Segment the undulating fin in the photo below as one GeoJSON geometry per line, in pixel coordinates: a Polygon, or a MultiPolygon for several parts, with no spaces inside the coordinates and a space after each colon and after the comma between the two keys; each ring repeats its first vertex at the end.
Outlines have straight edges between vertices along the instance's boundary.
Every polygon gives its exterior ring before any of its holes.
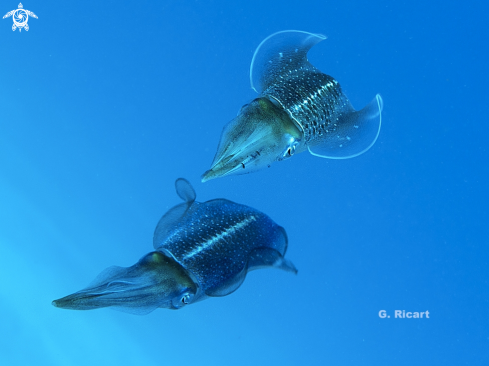
{"type": "Polygon", "coordinates": [[[320,72],[307,61],[307,52],[315,45],[326,38],[326,36],[302,31],[280,31],[269,36],[262,41],[255,51],[250,68],[250,79],[251,87],[259,94],[264,92],[271,86],[277,83],[279,79],[285,76],[292,70],[302,70],[312,72],[320,72]]]}
{"type": "Polygon", "coordinates": [[[297,274],[298,270],[296,268],[293,263],[286,259],[276,250],[272,248],[257,248],[250,254],[250,258],[248,264],[248,271],[265,268],[269,268],[271,267],[283,270],[297,274]]]}
{"type": "Polygon", "coordinates": [[[153,239],[153,245],[155,249],[158,249],[161,243],[166,239],[169,234],[180,222],[184,218],[187,211],[194,203],[196,196],[196,192],[188,181],[184,178],[180,178],[175,181],[176,191],[178,195],[185,203],[180,204],[172,208],[166,213],[162,217],[159,221],[155,229],[153,239]]]}
{"type": "Polygon", "coordinates": [[[293,263],[284,258],[288,247],[288,238],[285,230],[282,226],[277,226],[277,234],[270,246],[257,248],[250,254],[248,265],[248,271],[264,268],[271,267],[295,273],[297,274],[297,270],[293,263]]]}
{"type": "Polygon", "coordinates": [[[180,198],[186,202],[190,204],[194,202],[196,198],[196,193],[192,186],[191,185],[187,180],[183,178],[178,178],[175,183],[176,191],[180,198]]]}
{"type": "Polygon", "coordinates": [[[220,297],[228,295],[235,291],[241,286],[245,279],[248,271],[246,264],[242,266],[242,270],[233,276],[228,278],[220,283],[218,286],[208,288],[204,291],[206,295],[212,297],[220,297]]]}
{"type": "Polygon", "coordinates": [[[358,111],[353,110],[343,114],[339,114],[337,124],[333,130],[327,132],[327,138],[320,138],[311,140],[308,145],[309,152],[315,156],[333,159],[341,159],[352,158],[362,154],[371,148],[376,141],[380,132],[381,126],[381,113],[383,106],[383,102],[381,97],[378,93],[375,98],[366,106],[362,110],[358,111]]]}

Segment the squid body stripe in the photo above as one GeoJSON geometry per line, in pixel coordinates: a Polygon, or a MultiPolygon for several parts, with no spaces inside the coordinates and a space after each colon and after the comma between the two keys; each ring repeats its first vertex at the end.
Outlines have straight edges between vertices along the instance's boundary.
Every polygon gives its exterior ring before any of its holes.
{"type": "Polygon", "coordinates": [[[203,251],[207,249],[213,245],[218,243],[220,240],[232,235],[239,230],[244,228],[251,222],[257,219],[253,215],[239,222],[227,229],[223,231],[218,233],[207,240],[187,254],[183,258],[184,261],[203,251]]]}

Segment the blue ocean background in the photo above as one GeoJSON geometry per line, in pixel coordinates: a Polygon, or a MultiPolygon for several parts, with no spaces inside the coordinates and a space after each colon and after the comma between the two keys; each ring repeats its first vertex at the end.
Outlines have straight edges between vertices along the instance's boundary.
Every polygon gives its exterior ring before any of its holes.
{"type": "MultiPolygon", "coordinates": [[[[39,17],[29,19],[29,31],[12,31],[12,18],[0,20],[0,365],[161,365],[489,365],[489,349],[488,78],[489,33],[487,27],[489,3],[482,1],[449,2],[445,1],[129,1],[108,1],[96,2],[23,1],[23,6],[39,17]],[[180,176],[192,182],[199,202],[221,197],[259,209],[287,230],[289,241],[287,256],[299,269],[298,275],[270,269],[251,272],[240,289],[228,297],[210,299],[176,311],[159,309],[144,317],[105,309],[81,312],[54,308],[51,301],[81,289],[108,265],[130,266],[152,249],[152,233],[161,215],[179,202],[173,183],[180,176]],[[326,160],[304,153],[259,172],[200,183],[200,175],[210,167],[223,127],[243,105],[257,96],[249,84],[249,66],[255,49],[266,36],[286,28],[325,34],[328,38],[309,51],[310,63],[338,80],[355,108],[362,108],[379,92],[384,99],[383,124],[378,141],[367,153],[350,160],[326,160]],[[430,319],[394,319],[394,310],[429,311],[430,319]],[[386,310],[392,318],[379,318],[379,310],[386,310]]],[[[19,5],[13,1],[0,1],[2,16],[19,5]]]]}

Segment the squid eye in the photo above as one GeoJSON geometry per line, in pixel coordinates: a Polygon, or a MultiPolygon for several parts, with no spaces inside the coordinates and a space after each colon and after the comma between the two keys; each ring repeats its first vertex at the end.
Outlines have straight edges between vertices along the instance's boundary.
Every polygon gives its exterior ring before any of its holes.
{"type": "Polygon", "coordinates": [[[296,151],[297,145],[298,147],[300,143],[300,139],[297,139],[292,136],[288,134],[287,134],[283,137],[285,137],[285,147],[281,155],[280,157],[279,155],[279,160],[282,160],[290,157],[294,155],[296,151]]]}
{"type": "Polygon", "coordinates": [[[184,305],[189,304],[191,299],[191,298],[190,294],[186,294],[182,296],[180,302],[184,305]]]}
{"type": "Polygon", "coordinates": [[[296,150],[296,148],[298,144],[299,143],[295,142],[291,145],[286,147],[286,148],[283,152],[281,158],[284,159],[288,158],[294,155],[296,150]]]}
{"type": "Polygon", "coordinates": [[[172,303],[174,308],[179,309],[191,303],[193,299],[194,295],[194,294],[187,292],[186,292],[181,295],[173,299],[172,303]]]}

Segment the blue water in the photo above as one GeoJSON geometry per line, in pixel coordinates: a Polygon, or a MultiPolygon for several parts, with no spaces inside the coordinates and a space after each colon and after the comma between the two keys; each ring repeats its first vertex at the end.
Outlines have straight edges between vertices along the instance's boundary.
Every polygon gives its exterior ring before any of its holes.
{"type": "MultiPolygon", "coordinates": [[[[92,2],[27,1],[22,4],[39,18],[29,18],[29,31],[12,31],[12,18],[0,20],[0,365],[171,365],[489,365],[489,323],[488,106],[489,101],[487,3],[482,1],[220,1],[114,1],[92,2]],[[152,249],[152,232],[161,215],[180,201],[174,191],[174,180],[186,177],[194,186],[199,201],[226,198],[262,210],[288,231],[289,245],[287,256],[299,268],[298,276],[274,269],[251,272],[240,289],[228,297],[208,299],[175,312],[161,308],[144,317],[104,309],[82,312],[53,308],[51,301],[81,289],[109,265],[130,266],[152,249]],[[210,167],[223,125],[233,118],[241,106],[257,96],[249,86],[249,65],[255,48],[268,35],[287,28],[325,34],[329,38],[312,49],[308,57],[317,68],[336,78],[357,110],[379,93],[384,98],[383,126],[377,143],[365,154],[350,160],[326,160],[304,153],[259,172],[200,183],[200,175],[210,167]],[[394,310],[429,312],[429,319],[395,319],[394,310]],[[392,318],[379,318],[379,310],[386,310],[392,318]]],[[[18,6],[15,1],[1,1],[1,16],[18,6]]]]}

